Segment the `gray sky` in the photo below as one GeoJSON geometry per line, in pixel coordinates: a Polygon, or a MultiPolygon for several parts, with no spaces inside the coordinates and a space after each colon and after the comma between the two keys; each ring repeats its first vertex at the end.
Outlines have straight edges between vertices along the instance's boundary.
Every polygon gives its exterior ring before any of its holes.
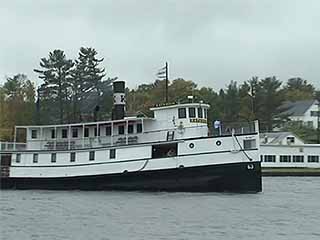
{"type": "Polygon", "coordinates": [[[93,0],[89,1],[59,0],[2,0],[0,6],[0,84],[4,83],[4,78],[19,73],[24,73],[37,84],[42,83],[33,69],[38,68],[40,59],[47,56],[49,52],[58,48],[64,50],[69,58],[76,58],[80,46],[94,47],[105,60],[103,63],[110,77],[118,76],[121,80],[126,80],[129,87],[135,87],[142,83],[154,82],[156,73],[166,60],[170,63],[170,79],[181,77],[195,81],[200,86],[208,86],[217,90],[233,80],[242,82],[254,76],[264,77],[274,75],[283,80],[296,76],[303,77],[320,89],[320,0],[174,0],[170,1],[166,0],[93,0]]]}

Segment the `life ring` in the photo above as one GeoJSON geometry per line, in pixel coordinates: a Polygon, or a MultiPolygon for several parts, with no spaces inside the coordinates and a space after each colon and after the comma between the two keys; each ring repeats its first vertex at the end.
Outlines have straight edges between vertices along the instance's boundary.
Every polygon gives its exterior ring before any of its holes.
{"type": "Polygon", "coordinates": [[[220,140],[218,140],[217,142],[216,140],[216,145],[219,146],[222,144],[220,140]]]}
{"type": "Polygon", "coordinates": [[[190,149],[194,148],[194,143],[190,143],[189,146],[189,148],[192,148],[190,149]]]}

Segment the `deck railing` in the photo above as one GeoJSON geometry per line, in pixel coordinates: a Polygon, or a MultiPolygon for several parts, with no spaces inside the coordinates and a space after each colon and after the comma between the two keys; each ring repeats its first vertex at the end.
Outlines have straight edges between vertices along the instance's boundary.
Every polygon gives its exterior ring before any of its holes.
{"type": "Polygon", "coordinates": [[[26,144],[26,143],[10,142],[0,142],[0,151],[11,151],[22,150],[26,150],[27,145],[26,144]]]}
{"type": "Polygon", "coordinates": [[[210,135],[217,136],[223,136],[235,134],[235,135],[242,134],[249,134],[258,132],[259,127],[258,126],[258,121],[253,121],[255,122],[223,122],[214,126],[213,127],[212,134],[210,135]]]}

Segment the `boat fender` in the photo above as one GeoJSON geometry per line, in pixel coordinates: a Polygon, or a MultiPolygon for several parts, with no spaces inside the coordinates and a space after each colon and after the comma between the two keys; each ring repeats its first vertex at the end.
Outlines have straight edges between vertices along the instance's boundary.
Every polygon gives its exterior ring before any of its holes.
{"type": "Polygon", "coordinates": [[[184,165],[179,165],[180,170],[182,168],[184,168],[184,165]]]}
{"type": "Polygon", "coordinates": [[[216,140],[216,145],[219,146],[222,144],[220,140],[218,140],[217,142],[216,140]]]}
{"type": "Polygon", "coordinates": [[[254,165],[252,164],[248,164],[247,167],[248,170],[253,170],[254,169],[254,165]]]}
{"type": "Polygon", "coordinates": [[[194,143],[190,143],[189,146],[189,148],[192,148],[190,149],[194,148],[194,143]]]}

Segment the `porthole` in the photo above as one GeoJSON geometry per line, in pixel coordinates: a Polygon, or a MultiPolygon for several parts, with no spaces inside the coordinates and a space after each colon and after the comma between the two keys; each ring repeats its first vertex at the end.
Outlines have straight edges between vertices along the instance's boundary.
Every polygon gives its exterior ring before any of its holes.
{"type": "Polygon", "coordinates": [[[222,144],[221,141],[217,140],[219,141],[216,141],[216,145],[219,146],[222,144]]]}
{"type": "Polygon", "coordinates": [[[191,149],[194,148],[194,143],[190,143],[189,146],[191,149]]]}

